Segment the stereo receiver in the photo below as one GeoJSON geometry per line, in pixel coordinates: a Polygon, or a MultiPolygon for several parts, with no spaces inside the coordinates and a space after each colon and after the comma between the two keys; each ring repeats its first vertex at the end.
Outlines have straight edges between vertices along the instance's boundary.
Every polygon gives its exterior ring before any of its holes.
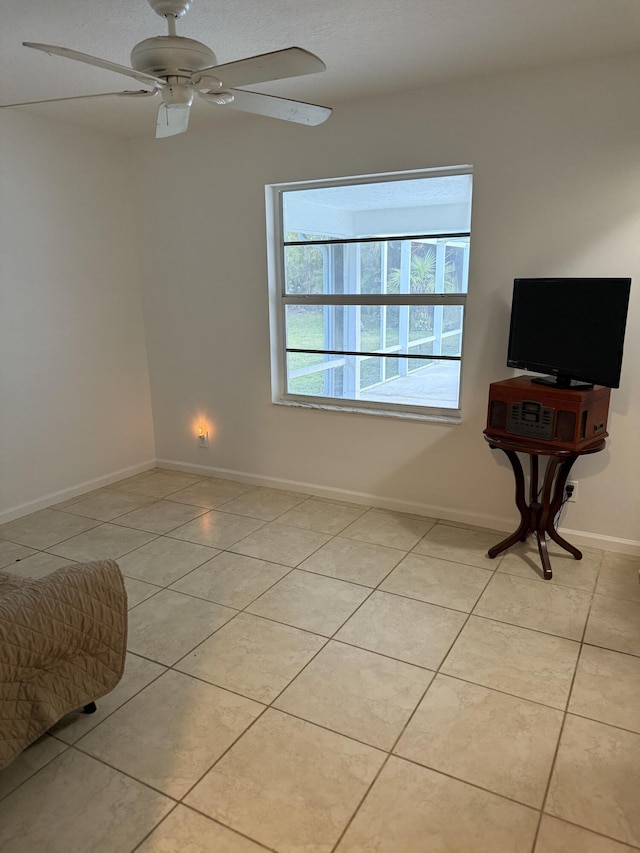
{"type": "Polygon", "coordinates": [[[550,447],[571,450],[580,450],[608,435],[606,431],[610,396],[610,387],[599,386],[578,390],[533,384],[530,377],[521,376],[513,379],[495,382],[490,385],[486,435],[503,438],[518,437],[541,443],[549,443],[550,447]]]}

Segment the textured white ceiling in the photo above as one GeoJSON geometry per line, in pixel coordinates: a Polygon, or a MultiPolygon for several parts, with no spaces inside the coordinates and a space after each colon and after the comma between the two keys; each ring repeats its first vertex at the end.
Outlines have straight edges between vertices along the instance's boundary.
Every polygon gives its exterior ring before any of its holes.
{"type": "MultiPolygon", "coordinates": [[[[257,86],[256,90],[333,106],[356,97],[397,92],[451,80],[640,50],[640,0],[395,0],[394,4],[384,0],[193,0],[192,8],[178,23],[178,34],[198,39],[214,50],[220,63],[294,45],[313,51],[326,62],[328,70],[322,74],[257,86]]],[[[22,40],[62,45],[128,66],[132,46],[147,37],[166,33],[166,24],[144,0],[2,0],[0,103],[137,88],[130,78],[21,47],[22,40]]],[[[158,99],[130,100],[116,98],[26,108],[39,114],[109,131],[124,136],[153,136],[158,99]]],[[[232,112],[200,102],[192,111],[192,126],[213,126],[232,112]]]]}

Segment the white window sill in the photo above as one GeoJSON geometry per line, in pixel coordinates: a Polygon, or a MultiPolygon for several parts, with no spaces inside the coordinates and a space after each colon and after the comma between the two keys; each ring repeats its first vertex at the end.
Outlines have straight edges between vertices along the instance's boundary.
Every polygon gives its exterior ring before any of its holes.
{"type": "Polygon", "coordinates": [[[402,411],[388,409],[361,407],[356,404],[336,405],[326,402],[316,402],[287,399],[273,400],[274,405],[338,412],[379,417],[387,417],[407,421],[429,422],[441,425],[454,426],[462,422],[461,413],[442,414],[432,410],[428,412],[402,411]]]}

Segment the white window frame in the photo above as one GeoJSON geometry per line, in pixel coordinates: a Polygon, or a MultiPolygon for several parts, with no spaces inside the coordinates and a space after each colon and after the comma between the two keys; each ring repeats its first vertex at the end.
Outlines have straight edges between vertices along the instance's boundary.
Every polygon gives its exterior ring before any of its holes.
{"type": "MultiPolygon", "coordinates": [[[[462,393],[467,292],[451,294],[445,293],[414,294],[403,292],[396,294],[305,294],[287,295],[285,291],[285,243],[283,229],[283,195],[290,191],[355,185],[456,175],[473,175],[472,165],[459,166],[321,180],[266,185],[267,251],[269,287],[269,310],[270,324],[272,403],[279,405],[352,412],[455,424],[461,421],[461,399],[462,393]],[[286,340],[286,307],[291,304],[312,305],[381,305],[436,305],[440,306],[461,305],[463,309],[460,357],[440,356],[443,360],[455,360],[460,362],[458,408],[448,408],[296,394],[287,391],[287,353],[286,340]]],[[[396,241],[424,238],[433,240],[462,238],[470,240],[470,231],[462,232],[330,240],[325,241],[343,244],[354,243],[396,241]]],[[[364,353],[340,351],[343,355],[361,355],[364,353]]],[[[468,251],[466,257],[466,277],[468,283],[468,251]]],[[[380,355],[367,352],[363,355],[380,355]]]]}

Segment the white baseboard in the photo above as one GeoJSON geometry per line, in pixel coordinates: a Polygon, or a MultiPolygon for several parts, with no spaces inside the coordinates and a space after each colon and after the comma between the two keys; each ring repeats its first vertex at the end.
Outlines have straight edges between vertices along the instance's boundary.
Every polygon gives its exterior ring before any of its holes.
{"type": "MultiPolygon", "coordinates": [[[[416,502],[404,501],[398,499],[297,481],[259,475],[233,470],[180,462],[173,460],[158,459],[156,463],[159,467],[207,476],[213,476],[268,488],[297,491],[306,494],[386,509],[508,533],[515,529],[518,520],[481,513],[462,512],[455,509],[416,502]]],[[[589,547],[640,557],[640,541],[620,538],[583,531],[562,528],[558,531],[577,547],[589,547]]]]}
{"type": "Polygon", "coordinates": [[[156,460],[150,460],[143,463],[113,472],[95,479],[55,492],[50,493],[39,499],[27,502],[7,510],[0,512],[0,524],[4,523],[73,498],[150,469],[156,466],[156,460]]]}
{"type": "MultiPolygon", "coordinates": [[[[500,531],[507,533],[513,531],[516,523],[513,518],[498,517],[490,514],[465,512],[452,508],[401,500],[394,498],[298,481],[215,467],[192,464],[174,460],[158,459],[144,462],[45,496],[39,499],[25,503],[0,513],[0,525],[28,514],[54,505],[150,469],[158,467],[206,476],[219,477],[262,487],[294,491],[335,500],[339,500],[476,527],[500,531]]],[[[640,541],[632,540],[584,531],[560,528],[559,532],[578,547],[590,547],[640,557],[640,541]]]]}
{"type": "Polygon", "coordinates": [[[640,556],[640,542],[636,540],[631,540],[618,537],[612,537],[602,534],[596,534],[585,531],[575,530],[567,528],[559,528],[559,533],[569,541],[579,547],[589,547],[634,556],[640,556]]]}

